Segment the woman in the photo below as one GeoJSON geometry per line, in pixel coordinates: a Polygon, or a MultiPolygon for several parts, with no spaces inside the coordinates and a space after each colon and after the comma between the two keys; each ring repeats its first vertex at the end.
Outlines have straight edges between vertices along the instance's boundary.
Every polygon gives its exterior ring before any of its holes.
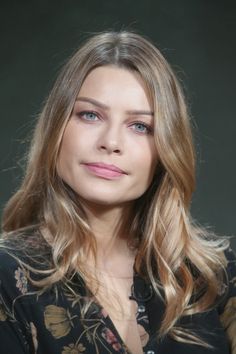
{"type": "Polygon", "coordinates": [[[81,353],[222,353],[236,353],[235,328],[236,276],[235,259],[226,241],[215,237],[192,222],[189,209],[195,182],[194,171],[195,160],[189,119],[181,89],[170,67],[158,50],[148,41],[137,34],[126,32],[105,32],[92,37],[73,55],[60,74],[50,94],[37,124],[29,153],[25,177],[20,188],[8,203],[4,211],[0,269],[1,287],[1,342],[6,353],[70,354],[81,353]]]}

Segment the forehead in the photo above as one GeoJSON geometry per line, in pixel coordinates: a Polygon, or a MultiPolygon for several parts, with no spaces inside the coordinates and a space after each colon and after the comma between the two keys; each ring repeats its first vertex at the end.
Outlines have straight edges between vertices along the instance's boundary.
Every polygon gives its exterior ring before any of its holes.
{"type": "Polygon", "coordinates": [[[84,96],[88,96],[91,98],[99,99],[108,104],[113,101],[136,104],[136,106],[140,106],[140,108],[147,108],[151,109],[151,102],[146,85],[141,77],[137,72],[129,70],[125,68],[118,67],[113,65],[105,66],[98,67],[92,70],[85,79],[80,89],[78,97],[84,96]]]}

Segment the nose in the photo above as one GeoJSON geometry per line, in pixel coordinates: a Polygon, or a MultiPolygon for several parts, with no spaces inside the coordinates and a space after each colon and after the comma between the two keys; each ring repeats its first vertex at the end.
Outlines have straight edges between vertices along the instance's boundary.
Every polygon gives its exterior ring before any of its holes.
{"type": "Polygon", "coordinates": [[[122,154],[123,148],[123,140],[121,130],[118,126],[110,126],[110,125],[106,127],[105,126],[99,137],[98,142],[98,149],[105,152],[105,151],[110,154],[114,153],[117,154],[122,154]]]}

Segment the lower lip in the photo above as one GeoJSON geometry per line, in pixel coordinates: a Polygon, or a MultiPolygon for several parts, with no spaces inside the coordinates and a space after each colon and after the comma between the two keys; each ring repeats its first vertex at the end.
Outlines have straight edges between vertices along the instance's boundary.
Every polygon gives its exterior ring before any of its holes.
{"type": "Polygon", "coordinates": [[[100,177],[107,179],[116,179],[124,175],[124,173],[116,171],[111,170],[104,168],[93,165],[89,165],[85,164],[84,166],[91,172],[97,176],[100,177]]]}

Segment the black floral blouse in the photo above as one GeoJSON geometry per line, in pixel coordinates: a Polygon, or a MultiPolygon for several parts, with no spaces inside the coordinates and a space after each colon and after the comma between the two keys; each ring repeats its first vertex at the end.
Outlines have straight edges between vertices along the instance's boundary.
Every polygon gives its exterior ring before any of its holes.
{"type": "MultiPolygon", "coordinates": [[[[93,298],[85,315],[81,316],[81,310],[88,299],[88,292],[80,276],[75,275],[69,285],[64,282],[58,283],[42,294],[35,293],[36,289],[27,278],[28,272],[22,263],[30,261],[34,267],[39,267],[43,259],[46,270],[51,254],[49,245],[38,245],[33,238],[22,238],[20,247],[14,245],[14,252],[0,249],[0,353],[5,354],[56,354],[103,353],[130,354],[129,350],[123,342],[107,313],[93,298]]],[[[148,354],[236,354],[236,261],[234,253],[230,250],[225,253],[228,261],[227,271],[230,284],[220,289],[220,300],[214,308],[205,313],[181,318],[178,324],[183,328],[187,328],[209,343],[215,349],[178,342],[167,336],[163,341],[157,341],[156,336],[164,310],[164,304],[160,299],[153,295],[152,288],[139,275],[134,275],[134,282],[130,296],[138,303],[136,318],[142,334],[143,353],[148,354]]],[[[38,275],[38,279],[42,276],[38,275]]]]}

